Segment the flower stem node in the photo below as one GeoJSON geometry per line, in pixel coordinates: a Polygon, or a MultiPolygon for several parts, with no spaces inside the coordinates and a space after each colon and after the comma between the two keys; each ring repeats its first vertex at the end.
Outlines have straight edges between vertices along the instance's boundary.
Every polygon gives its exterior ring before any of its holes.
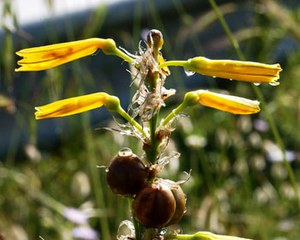
{"type": "Polygon", "coordinates": [[[199,101],[199,97],[197,92],[195,91],[191,91],[193,92],[187,92],[184,96],[184,98],[182,104],[185,107],[192,106],[196,105],[199,101]]]}
{"type": "Polygon", "coordinates": [[[105,105],[108,110],[112,112],[117,112],[119,110],[120,106],[120,101],[118,97],[107,94],[106,98],[105,105]]]}
{"type": "Polygon", "coordinates": [[[112,39],[106,39],[105,38],[104,43],[102,47],[102,50],[105,54],[110,55],[115,55],[117,47],[115,41],[112,39]]]}

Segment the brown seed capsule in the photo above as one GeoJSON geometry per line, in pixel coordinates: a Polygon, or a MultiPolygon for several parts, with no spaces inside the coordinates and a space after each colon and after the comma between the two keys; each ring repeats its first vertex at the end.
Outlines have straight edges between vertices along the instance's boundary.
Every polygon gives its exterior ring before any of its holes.
{"type": "Polygon", "coordinates": [[[177,223],[180,221],[184,214],[186,209],[186,197],[180,185],[172,181],[168,180],[167,182],[171,190],[175,200],[176,204],[176,209],[174,214],[169,222],[168,222],[166,226],[172,225],[177,223]]]}
{"type": "Polygon", "coordinates": [[[165,226],[171,219],[175,212],[176,204],[173,194],[168,186],[162,182],[155,182],[144,188],[137,194],[134,200],[133,205],[133,212],[136,219],[142,224],[146,227],[153,228],[157,228],[165,226]]]}
{"type": "Polygon", "coordinates": [[[107,170],[107,180],[108,184],[113,192],[117,194],[124,195],[134,195],[139,191],[146,185],[148,177],[148,168],[144,164],[140,158],[134,154],[132,152],[129,148],[125,148],[120,150],[118,154],[111,162],[107,170]]]}

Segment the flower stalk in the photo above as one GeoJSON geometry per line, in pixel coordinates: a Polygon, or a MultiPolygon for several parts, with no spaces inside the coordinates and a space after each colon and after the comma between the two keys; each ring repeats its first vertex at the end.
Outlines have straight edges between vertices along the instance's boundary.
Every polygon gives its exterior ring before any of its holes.
{"type": "Polygon", "coordinates": [[[149,137],[147,133],[144,131],[143,127],[130,116],[120,105],[116,110],[117,113],[119,114],[133,126],[145,137],[147,138],[149,137]]]}
{"type": "MultiPolygon", "coordinates": [[[[158,148],[160,144],[161,140],[156,137],[156,132],[159,112],[160,108],[158,108],[156,113],[153,115],[149,121],[150,137],[150,145],[144,145],[144,149],[146,153],[148,160],[152,163],[156,163],[159,152],[158,154],[158,148]]],[[[153,61],[155,65],[162,61],[161,57],[161,53],[160,51],[164,43],[163,37],[160,31],[152,30],[147,36],[147,44],[149,52],[152,56],[154,61],[153,61]]],[[[163,84],[165,76],[161,73],[153,66],[148,66],[148,75],[150,79],[148,79],[149,83],[149,91],[155,94],[157,90],[161,88],[163,84]]]]}

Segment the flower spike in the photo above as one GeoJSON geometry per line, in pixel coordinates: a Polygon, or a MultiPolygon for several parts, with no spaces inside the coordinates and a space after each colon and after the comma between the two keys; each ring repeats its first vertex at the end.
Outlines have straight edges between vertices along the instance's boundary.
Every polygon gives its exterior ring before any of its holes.
{"type": "Polygon", "coordinates": [[[90,38],[90,39],[61,43],[38,47],[29,48],[18,51],[16,54],[24,58],[16,62],[21,66],[14,71],[37,71],[44,70],[58,66],[63,64],[95,53],[98,49],[102,49],[103,52],[108,55],[116,55],[120,57],[129,62],[134,60],[128,56],[117,48],[114,40],[110,39],[94,38],[90,38]]]}
{"type": "Polygon", "coordinates": [[[57,101],[43,106],[36,107],[35,117],[37,120],[41,119],[61,117],[72,115],[83,112],[102,107],[104,104],[111,110],[117,109],[120,104],[119,99],[106,93],[102,92],[95,93],[76,97],[69,98],[62,100],[57,101]]]}

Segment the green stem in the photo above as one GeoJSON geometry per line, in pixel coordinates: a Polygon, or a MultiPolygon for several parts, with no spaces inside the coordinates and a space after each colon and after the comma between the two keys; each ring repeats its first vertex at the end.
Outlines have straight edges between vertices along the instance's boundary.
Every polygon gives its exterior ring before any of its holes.
{"type": "Polygon", "coordinates": [[[288,172],[288,175],[294,191],[296,195],[298,201],[298,206],[300,209],[300,193],[298,187],[298,186],[295,175],[290,164],[287,159],[285,150],[285,146],[283,142],[277,127],[274,120],[267,107],[263,97],[261,92],[258,87],[254,87],[254,90],[260,101],[265,114],[267,120],[276,142],[280,149],[282,153],[283,159],[284,164],[288,172]]]}
{"type": "Polygon", "coordinates": [[[166,61],[162,63],[159,65],[158,66],[159,69],[161,69],[165,67],[174,66],[179,66],[184,67],[186,65],[187,61],[179,60],[174,60],[170,61],[166,61]]]}
{"type": "Polygon", "coordinates": [[[236,39],[234,38],[232,33],[221,12],[220,11],[215,1],[216,0],[209,0],[209,2],[217,17],[220,23],[228,38],[235,51],[238,56],[240,60],[245,60],[244,56],[241,50],[240,49],[239,45],[236,39]]]}
{"type": "Polygon", "coordinates": [[[149,228],[145,229],[145,232],[143,240],[152,240],[155,232],[155,229],[153,228],[149,228]]]}
{"type": "Polygon", "coordinates": [[[183,109],[187,108],[186,107],[186,104],[182,103],[178,106],[178,107],[172,110],[172,112],[168,115],[167,116],[163,121],[162,124],[162,126],[166,126],[175,116],[183,111],[183,109]]]}
{"type": "Polygon", "coordinates": [[[202,91],[192,91],[190,92],[186,92],[184,96],[183,102],[176,108],[172,110],[172,111],[163,121],[161,125],[164,126],[166,126],[175,116],[183,111],[183,109],[184,109],[189,106],[195,106],[199,101],[199,93],[202,91]]]}
{"type": "Polygon", "coordinates": [[[130,208],[132,218],[132,222],[134,226],[135,232],[135,239],[138,240],[142,240],[143,232],[142,230],[143,226],[134,218],[133,213],[133,200],[132,198],[128,198],[128,201],[130,208]]]}
{"type": "MultiPolygon", "coordinates": [[[[100,209],[104,209],[105,207],[105,202],[103,188],[101,185],[102,184],[100,178],[97,168],[97,157],[95,153],[95,146],[94,142],[95,142],[92,136],[92,133],[89,127],[88,118],[89,117],[84,117],[82,120],[82,124],[84,131],[84,136],[86,145],[86,149],[88,161],[87,161],[89,173],[95,198],[95,203],[97,208],[100,209]]],[[[111,237],[108,220],[107,216],[105,216],[99,219],[101,231],[101,233],[104,239],[111,239],[111,237]]]]}
{"type": "Polygon", "coordinates": [[[126,62],[131,63],[135,61],[136,60],[132,58],[119,49],[117,47],[115,50],[115,54],[113,54],[121,58],[126,61],[126,62]]]}
{"type": "MultiPolygon", "coordinates": [[[[152,163],[154,163],[157,159],[158,153],[159,155],[158,148],[161,142],[161,140],[156,138],[157,122],[158,122],[159,108],[157,112],[154,116],[153,114],[152,118],[149,121],[150,135],[150,146],[148,146],[144,149],[146,153],[148,161],[152,163]]],[[[158,82],[161,81],[160,76],[157,72],[151,72],[153,73],[149,74],[147,74],[153,78],[149,81],[149,87],[151,92],[155,92],[158,85],[158,82]]],[[[153,51],[153,56],[155,59],[157,63],[158,61],[159,49],[154,48],[153,51]]]]}
{"type": "Polygon", "coordinates": [[[148,135],[144,130],[141,125],[132,118],[120,105],[116,111],[125,119],[140,132],[143,136],[147,138],[148,136],[148,135]]]}
{"type": "MultiPolygon", "coordinates": [[[[274,119],[269,111],[265,106],[266,106],[264,99],[264,98],[260,89],[253,85],[252,87],[254,90],[264,110],[267,120],[269,124],[274,137],[277,144],[281,150],[283,156],[283,160],[286,168],[287,169],[289,178],[292,185],[298,201],[298,208],[300,208],[300,192],[299,192],[295,176],[290,164],[287,159],[286,156],[285,151],[285,147],[276,125],[274,119]]],[[[238,43],[234,37],[225,20],[222,14],[219,10],[217,5],[214,0],[208,0],[211,5],[221,24],[226,34],[234,49],[240,60],[245,60],[245,58],[240,48],[238,43]]]]}
{"type": "Polygon", "coordinates": [[[158,118],[156,114],[155,116],[153,116],[149,123],[150,133],[150,143],[151,141],[150,149],[145,149],[147,156],[148,162],[149,160],[152,164],[153,163],[157,160],[158,152],[158,147],[160,143],[160,142],[156,137],[157,119],[158,118]]]}
{"type": "Polygon", "coordinates": [[[167,239],[174,240],[174,239],[181,240],[196,240],[196,238],[194,238],[194,236],[190,234],[178,234],[176,235],[172,235],[168,237],[167,238],[167,239]]]}

